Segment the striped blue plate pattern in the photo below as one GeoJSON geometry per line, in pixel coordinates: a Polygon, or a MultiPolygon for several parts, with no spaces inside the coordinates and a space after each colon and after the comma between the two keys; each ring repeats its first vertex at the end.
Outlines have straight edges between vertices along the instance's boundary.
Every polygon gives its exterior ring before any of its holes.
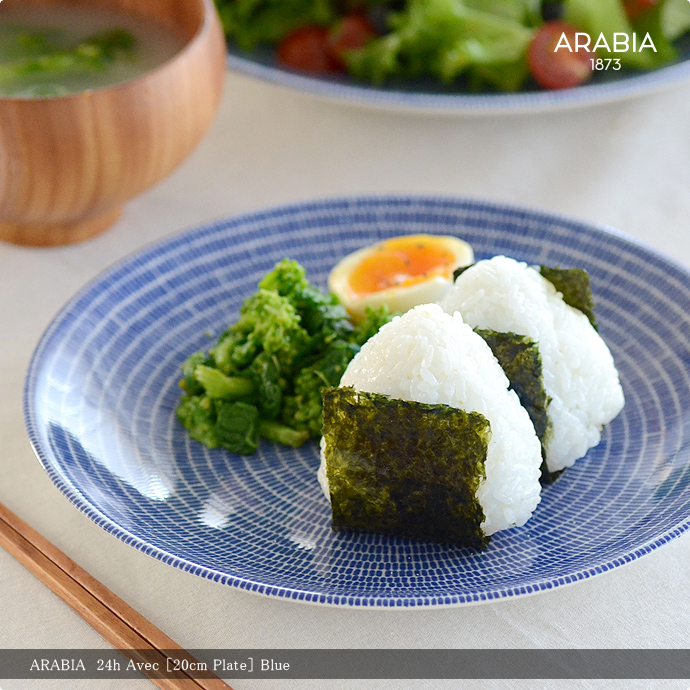
{"type": "Polygon", "coordinates": [[[685,268],[617,232],[548,213],[478,201],[428,197],[391,196],[336,199],[298,204],[222,221],[172,237],[118,263],[80,291],[58,314],[37,345],[25,383],[25,418],[30,439],[43,467],[64,495],[104,529],[146,553],[184,570],[248,591],[305,602],[356,607],[425,607],[469,604],[535,593],[583,580],[639,558],[684,532],[690,524],[690,275],[685,268]],[[484,552],[372,535],[335,534],[330,531],[330,509],[317,484],[318,450],[314,442],[295,450],[264,442],[254,457],[239,457],[222,450],[209,450],[188,437],[175,418],[181,364],[191,352],[211,346],[264,274],[286,255],[301,262],[312,280],[324,287],[330,268],[349,251],[390,236],[421,232],[458,235],[472,243],[479,259],[502,253],[534,263],[585,267],[591,275],[601,333],[610,346],[618,366],[627,400],[624,410],[604,432],[602,443],[543,492],[542,502],[527,526],[498,533],[484,552]]]}

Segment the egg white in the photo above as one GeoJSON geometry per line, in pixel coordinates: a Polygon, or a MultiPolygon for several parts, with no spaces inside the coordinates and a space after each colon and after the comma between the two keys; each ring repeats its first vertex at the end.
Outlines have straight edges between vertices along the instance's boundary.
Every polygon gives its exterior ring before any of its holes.
{"type": "Polygon", "coordinates": [[[404,313],[415,306],[439,301],[453,284],[452,273],[456,268],[474,263],[474,254],[472,248],[467,242],[452,236],[419,235],[420,240],[442,246],[451,251],[454,257],[453,265],[446,275],[432,275],[422,281],[418,281],[408,285],[393,286],[370,294],[359,296],[354,294],[349,286],[349,279],[356,267],[367,257],[375,252],[383,242],[362,248],[348,255],[339,261],[329,274],[328,283],[329,288],[338,298],[355,320],[364,318],[367,307],[377,308],[384,305],[394,312],[404,313]]]}

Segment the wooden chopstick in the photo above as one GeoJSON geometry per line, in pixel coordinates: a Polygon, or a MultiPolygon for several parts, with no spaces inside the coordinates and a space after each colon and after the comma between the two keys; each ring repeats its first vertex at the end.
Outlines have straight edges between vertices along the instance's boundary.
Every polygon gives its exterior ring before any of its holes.
{"type": "MultiPolygon", "coordinates": [[[[0,503],[0,545],[12,555],[64,601],[112,645],[126,656],[138,662],[160,661],[162,670],[166,668],[167,649],[174,653],[174,659],[184,659],[192,664],[190,668],[201,668],[194,658],[170,638],[3,505],[0,503]]],[[[180,669],[185,677],[181,678],[164,677],[152,669],[140,671],[158,687],[164,690],[233,690],[230,686],[210,672],[194,673],[195,677],[180,669]]]]}

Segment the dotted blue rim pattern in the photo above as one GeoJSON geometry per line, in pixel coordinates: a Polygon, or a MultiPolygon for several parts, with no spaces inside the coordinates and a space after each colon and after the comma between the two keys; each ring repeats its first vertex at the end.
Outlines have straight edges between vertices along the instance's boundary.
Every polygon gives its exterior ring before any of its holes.
{"type": "Polygon", "coordinates": [[[102,528],[145,553],[183,570],[248,591],[308,603],[356,607],[417,608],[471,604],[537,593],[590,578],[641,557],[685,532],[690,525],[690,277],[686,268],[618,232],[549,213],[483,201],[416,196],[338,198],[291,205],[213,223],[164,240],[116,264],[80,291],[57,315],[37,345],[25,382],[24,411],[29,438],[47,474],[68,499],[102,528]],[[330,531],[330,509],[317,484],[318,450],[314,442],[295,450],[263,442],[257,455],[246,458],[207,448],[189,439],[175,418],[181,362],[192,352],[210,346],[266,272],[285,255],[300,260],[312,280],[324,287],[330,268],[346,253],[387,237],[422,232],[457,235],[471,242],[479,259],[502,253],[534,263],[584,267],[590,272],[601,333],[613,350],[626,396],[626,408],[604,431],[602,442],[544,492],[540,506],[526,526],[496,534],[484,552],[372,535],[341,534],[330,531]]]}
{"type": "Polygon", "coordinates": [[[680,43],[680,58],[677,62],[653,71],[627,73],[624,77],[616,78],[612,73],[599,75],[589,83],[576,88],[546,91],[522,91],[514,93],[467,93],[444,90],[429,79],[414,83],[378,87],[356,83],[345,77],[321,77],[302,74],[279,67],[275,62],[273,51],[263,48],[248,52],[231,45],[227,57],[228,66],[237,72],[320,98],[348,104],[387,110],[431,114],[491,114],[552,111],[599,104],[640,96],[690,79],[690,41],[685,37],[680,43]]]}

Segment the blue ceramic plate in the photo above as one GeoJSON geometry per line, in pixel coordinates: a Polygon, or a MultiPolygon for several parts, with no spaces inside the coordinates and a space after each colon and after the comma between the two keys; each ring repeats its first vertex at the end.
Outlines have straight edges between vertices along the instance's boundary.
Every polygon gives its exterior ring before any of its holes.
{"type": "Polygon", "coordinates": [[[535,112],[564,109],[614,101],[641,95],[690,79],[690,36],[685,36],[677,42],[680,58],[674,63],[653,71],[600,72],[587,84],[576,88],[549,91],[526,88],[516,93],[473,93],[461,82],[455,85],[443,85],[432,79],[409,81],[399,80],[381,87],[368,86],[345,76],[311,76],[278,67],[273,49],[263,48],[247,51],[230,44],[228,54],[228,65],[236,71],[311,95],[332,101],[387,110],[439,114],[473,114],[535,112]]]}
{"type": "Polygon", "coordinates": [[[419,197],[383,197],[330,200],[289,206],[215,223],[163,241],[114,266],[77,294],[56,317],[37,347],[25,385],[25,414],[30,438],[43,466],[62,492],[101,527],[142,551],[177,567],[249,591],[311,603],[366,607],[424,607],[474,603],[540,592],[585,579],[639,558],[684,532],[690,524],[690,277],[689,271],[620,234],[559,216],[485,202],[419,197]],[[242,301],[276,262],[288,255],[304,264],[310,278],[324,287],[329,269],[347,252],[389,236],[421,232],[459,235],[473,244],[479,259],[502,253],[535,263],[582,266],[591,273],[601,333],[610,346],[619,368],[627,400],[623,413],[605,430],[601,444],[543,492],[543,500],[528,525],[496,534],[485,552],[376,536],[332,534],[329,509],[316,480],[318,457],[316,442],[296,450],[264,443],[255,457],[240,457],[190,440],[175,418],[181,364],[190,353],[208,346],[236,316],[242,301]]]}

